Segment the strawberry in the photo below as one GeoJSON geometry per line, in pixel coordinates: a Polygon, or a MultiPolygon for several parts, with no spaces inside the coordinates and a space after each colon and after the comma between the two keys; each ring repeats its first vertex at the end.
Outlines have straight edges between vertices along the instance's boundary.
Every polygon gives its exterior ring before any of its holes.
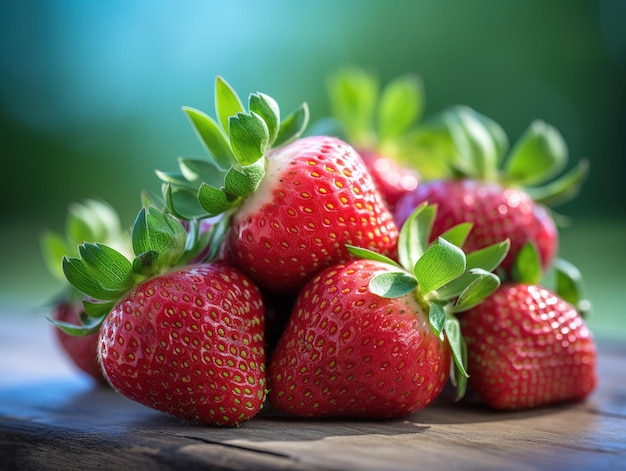
{"type": "Polygon", "coordinates": [[[254,416],[261,408],[265,399],[264,306],[260,291],[249,278],[239,270],[222,262],[191,264],[186,263],[198,251],[188,243],[192,237],[175,217],[151,208],[143,208],[133,225],[132,242],[136,256],[132,262],[115,250],[103,244],[84,244],[79,247],[79,257],[65,257],[63,261],[64,272],[69,282],[95,301],[83,304],[89,319],[82,327],[59,322],[54,323],[70,334],[87,334],[99,331],[99,359],[108,382],[124,396],[159,411],[197,423],[217,425],[236,425],[254,416]]]}
{"type": "MultiPolygon", "coordinates": [[[[87,200],[82,203],[72,203],[68,209],[65,235],[52,231],[46,231],[41,238],[41,246],[43,258],[51,274],[65,285],[63,291],[51,302],[52,316],[55,320],[68,323],[77,323],[86,316],[82,304],[84,296],[70,285],[64,277],[61,262],[62,256],[68,254],[77,254],[76,247],[85,242],[103,241],[128,254],[131,250],[129,236],[122,230],[119,216],[113,207],[104,201],[96,200],[87,200]]],[[[61,329],[54,329],[56,340],[72,364],[101,384],[106,384],[97,356],[98,335],[94,334],[79,337],[66,334],[61,329]]]]}
{"type": "Polygon", "coordinates": [[[454,313],[471,308],[499,285],[499,278],[489,271],[499,264],[508,249],[508,242],[497,244],[479,253],[465,255],[456,245],[466,237],[470,225],[460,225],[426,248],[426,239],[435,211],[434,207],[420,206],[400,233],[399,255],[402,265],[381,255],[365,249],[349,247],[359,259],[329,267],[308,282],[299,293],[292,314],[272,356],[268,370],[270,390],[268,400],[274,408],[301,417],[391,418],[404,416],[425,407],[438,396],[449,378],[452,357],[456,366],[453,377],[462,396],[466,377],[463,341],[458,335],[460,330],[454,313]]]}
{"type": "Polygon", "coordinates": [[[156,172],[164,183],[163,192],[170,211],[180,217],[205,217],[223,214],[222,223],[215,234],[223,234],[225,258],[247,273],[262,289],[282,293],[295,293],[311,276],[328,266],[351,258],[345,243],[362,245],[388,255],[394,255],[397,242],[398,231],[392,217],[361,158],[352,147],[337,138],[320,136],[300,137],[308,121],[308,108],[305,104],[281,121],[278,105],[271,97],[260,93],[250,95],[247,112],[234,90],[219,76],[216,83],[216,110],[220,124],[201,111],[185,108],[188,117],[210,154],[210,159],[179,159],[179,173],[156,172]]]}
{"type": "Polygon", "coordinates": [[[340,128],[340,132],[350,144],[357,149],[385,200],[392,209],[401,196],[416,188],[420,177],[417,167],[417,148],[409,138],[409,128],[420,118],[423,107],[423,88],[420,78],[413,74],[399,76],[381,88],[375,75],[356,67],[345,67],[332,76],[328,82],[328,92],[333,115],[340,128]],[[403,164],[410,160],[411,166],[403,164]]]}
{"type": "Polygon", "coordinates": [[[447,113],[446,119],[458,149],[458,158],[451,164],[458,177],[435,179],[425,182],[398,202],[394,214],[397,223],[401,224],[416,206],[424,202],[438,205],[438,215],[433,232],[434,236],[463,221],[474,222],[474,228],[463,248],[472,251],[508,237],[511,242],[511,250],[502,265],[502,270],[509,271],[518,252],[529,241],[536,245],[540,253],[542,266],[546,268],[550,266],[558,251],[559,236],[557,224],[545,205],[554,205],[574,196],[587,173],[587,162],[583,161],[569,172],[543,186],[537,186],[557,174],[567,162],[566,145],[561,135],[552,127],[539,121],[533,123],[511,152],[505,166],[500,170],[499,165],[508,145],[506,135],[496,123],[468,108],[457,108],[447,113]]]}
{"type": "Polygon", "coordinates": [[[536,250],[531,243],[522,249],[516,263],[525,265],[516,272],[515,280],[505,283],[482,303],[459,316],[464,337],[467,343],[471,387],[490,406],[497,409],[519,409],[536,407],[563,402],[583,400],[593,391],[597,383],[597,355],[594,340],[581,315],[574,305],[564,299],[558,293],[539,284],[540,269],[536,250]]]}

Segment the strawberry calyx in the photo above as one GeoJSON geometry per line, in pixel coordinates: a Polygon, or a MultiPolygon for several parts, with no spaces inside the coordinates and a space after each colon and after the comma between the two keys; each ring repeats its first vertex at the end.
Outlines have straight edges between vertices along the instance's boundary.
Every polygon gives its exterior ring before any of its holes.
{"type": "Polygon", "coordinates": [[[178,158],[179,172],[155,171],[163,183],[162,192],[168,209],[179,219],[203,218],[233,212],[245,198],[255,192],[265,175],[266,154],[270,149],[279,147],[299,137],[307,126],[309,117],[308,105],[304,103],[282,120],[277,102],[269,96],[260,92],[249,95],[247,111],[236,92],[222,77],[217,76],[215,88],[215,108],[217,120],[198,110],[187,106],[183,109],[208,154],[208,159],[182,157],[178,158]]]}
{"type": "Polygon", "coordinates": [[[527,192],[535,202],[551,207],[564,203],[576,197],[589,171],[589,163],[587,159],[582,159],[572,168],[563,174],[568,162],[568,149],[565,140],[557,129],[541,120],[534,120],[511,148],[508,138],[501,126],[493,120],[466,106],[456,106],[445,111],[439,117],[447,129],[455,150],[454,157],[448,162],[455,176],[497,182],[506,187],[520,188],[527,192]]]}
{"type": "Polygon", "coordinates": [[[457,389],[458,398],[463,396],[469,375],[467,371],[467,349],[461,334],[460,325],[455,315],[476,306],[500,286],[500,278],[494,272],[508,253],[510,242],[506,240],[466,254],[460,249],[472,228],[472,223],[463,223],[453,227],[441,235],[433,243],[428,243],[437,209],[436,205],[424,203],[417,207],[403,225],[398,239],[398,262],[370,250],[348,245],[348,250],[357,257],[374,260],[394,266],[396,270],[379,274],[372,278],[369,288],[372,293],[382,297],[394,298],[412,294],[428,314],[430,327],[437,337],[448,342],[454,359],[452,367],[451,378],[457,389]]]}
{"type": "Polygon", "coordinates": [[[143,207],[135,219],[130,236],[134,258],[130,257],[110,246],[100,242],[85,242],[77,246],[77,256],[62,255],[62,268],[66,280],[87,299],[83,300],[84,315],[81,326],[49,319],[55,325],[65,332],[72,335],[87,335],[97,332],[109,312],[122,297],[137,285],[147,279],[167,272],[177,266],[185,265],[198,251],[198,239],[194,236],[195,231],[187,231],[176,217],[151,207],[143,207]]]}
{"type": "Polygon", "coordinates": [[[549,269],[543,273],[538,250],[532,242],[528,242],[521,249],[515,259],[511,272],[511,281],[531,285],[545,286],[550,289],[565,301],[572,305],[582,317],[586,317],[591,309],[591,303],[585,295],[585,285],[583,277],[579,269],[572,263],[562,258],[557,258],[549,269]]]}

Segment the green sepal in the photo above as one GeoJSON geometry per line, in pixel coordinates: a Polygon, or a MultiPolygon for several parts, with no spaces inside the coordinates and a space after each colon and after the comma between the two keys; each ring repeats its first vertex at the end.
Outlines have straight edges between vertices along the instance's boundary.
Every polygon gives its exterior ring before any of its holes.
{"type": "Polygon", "coordinates": [[[505,181],[524,186],[533,186],[544,182],[556,175],[563,170],[567,162],[568,156],[567,146],[562,136],[555,128],[540,120],[536,120],[532,123],[513,148],[503,168],[505,181]]]}
{"type": "Polygon", "coordinates": [[[436,206],[423,203],[416,207],[401,227],[398,242],[398,258],[402,266],[408,270],[413,270],[418,259],[423,255],[427,248],[429,243],[429,237],[434,223],[436,211],[436,206]]]}
{"type": "Polygon", "coordinates": [[[409,74],[408,75],[397,77],[386,85],[383,89],[379,99],[377,112],[378,124],[378,138],[381,143],[399,138],[402,134],[406,132],[413,123],[417,121],[423,112],[424,102],[424,94],[422,81],[416,74],[409,74]]]}
{"type": "Polygon", "coordinates": [[[210,160],[181,157],[178,160],[179,168],[183,177],[188,181],[187,185],[197,187],[200,182],[204,182],[211,185],[216,186],[220,185],[223,181],[226,170],[223,169],[214,162],[210,160]]]}
{"type": "MultiPolygon", "coordinates": [[[[444,330],[450,346],[452,355],[456,369],[459,374],[455,376],[457,382],[462,377],[469,378],[469,375],[467,371],[467,346],[463,338],[459,321],[453,316],[449,316],[446,320],[444,330]]],[[[458,385],[457,383],[457,393],[459,395],[458,385]]]]}
{"type": "Polygon", "coordinates": [[[571,200],[577,196],[583,183],[586,179],[589,173],[589,161],[583,158],[579,163],[568,172],[549,183],[539,187],[525,188],[525,190],[535,202],[548,206],[556,206],[571,200]]]}
{"type": "Polygon", "coordinates": [[[259,115],[267,125],[269,140],[270,145],[276,140],[280,126],[280,112],[278,103],[271,97],[262,93],[256,93],[249,96],[249,111],[259,115]]]}
{"type": "Polygon", "coordinates": [[[238,162],[242,166],[251,165],[264,156],[265,153],[269,147],[269,133],[267,125],[263,119],[255,113],[238,113],[229,118],[229,136],[232,149],[238,162]]]}
{"type": "Polygon", "coordinates": [[[194,188],[190,188],[186,186],[175,186],[168,183],[163,185],[162,190],[166,208],[176,217],[183,220],[189,220],[202,218],[208,216],[207,212],[200,206],[198,199],[198,191],[194,188]]]}
{"type": "Polygon", "coordinates": [[[229,118],[237,114],[245,111],[242,103],[239,97],[233,88],[220,76],[216,76],[215,95],[215,107],[216,115],[224,131],[228,134],[230,133],[229,126],[229,118]]]}
{"type": "Polygon", "coordinates": [[[461,292],[454,305],[453,312],[463,312],[479,304],[496,290],[500,286],[501,282],[499,277],[493,273],[482,269],[470,269],[467,273],[474,278],[465,289],[461,292]]]}
{"type": "Polygon", "coordinates": [[[329,78],[327,85],[333,114],[341,123],[351,144],[357,147],[372,148],[375,137],[372,131],[379,90],[379,83],[374,75],[358,67],[345,67],[329,78]]]}
{"type": "Polygon", "coordinates": [[[62,264],[58,262],[69,253],[69,249],[64,238],[61,235],[51,231],[45,231],[40,238],[40,244],[44,262],[46,265],[50,273],[58,279],[63,281],[65,278],[63,272],[62,264]]]}
{"type": "Polygon", "coordinates": [[[448,302],[440,302],[434,299],[430,304],[429,315],[428,313],[429,322],[431,329],[440,340],[443,340],[443,332],[445,327],[445,323],[447,318],[447,314],[445,310],[445,306],[448,302]]]}
{"type": "Polygon", "coordinates": [[[397,262],[390,258],[384,255],[369,249],[359,247],[347,244],[345,246],[349,252],[353,255],[358,258],[377,261],[399,268],[403,268],[397,262]]]}
{"type": "Polygon", "coordinates": [[[237,168],[231,167],[226,174],[224,181],[224,188],[226,192],[239,197],[245,197],[256,191],[261,181],[265,175],[265,159],[260,159],[252,164],[237,168]]]}
{"type": "Polygon", "coordinates": [[[236,205],[239,199],[233,195],[228,195],[222,190],[214,187],[203,182],[198,190],[197,197],[201,207],[210,215],[213,216],[220,214],[236,205]]]}
{"type": "Polygon", "coordinates": [[[372,277],[369,284],[369,291],[384,298],[398,298],[414,291],[418,285],[417,281],[414,276],[404,271],[398,271],[394,272],[388,272],[380,273],[372,277]]]}
{"type": "Polygon", "coordinates": [[[422,296],[426,296],[427,294],[440,288],[463,274],[466,268],[466,260],[464,252],[458,247],[439,237],[437,243],[430,246],[417,261],[414,268],[415,277],[418,281],[422,296]]]}
{"type": "Polygon", "coordinates": [[[236,162],[236,159],[229,142],[224,132],[215,120],[200,110],[185,106],[182,108],[189,119],[198,137],[207,151],[213,158],[216,165],[223,169],[227,169],[236,162]]]}
{"type": "Polygon", "coordinates": [[[456,225],[447,230],[440,234],[440,237],[457,246],[458,247],[462,247],[470,233],[473,227],[473,223],[468,222],[464,222],[456,225]]]}
{"type": "Polygon", "coordinates": [[[86,243],[78,247],[80,258],[63,257],[63,269],[66,279],[77,289],[86,295],[94,299],[106,301],[118,299],[123,294],[134,286],[135,282],[131,263],[124,255],[105,245],[96,243],[86,243]]]}
{"type": "Polygon", "coordinates": [[[134,271],[144,276],[151,276],[163,270],[176,265],[182,257],[185,251],[187,232],[177,219],[171,215],[162,213],[154,208],[142,208],[135,221],[132,232],[132,242],[134,253],[138,256],[133,263],[134,271]]]}
{"type": "Polygon", "coordinates": [[[50,322],[64,332],[73,336],[85,336],[98,333],[102,324],[106,318],[109,312],[100,317],[90,317],[84,324],[78,325],[56,320],[51,318],[47,318],[49,322],[50,322]]]}
{"type": "Polygon", "coordinates": [[[84,314],[88,317],[93,318],[102,318],[106,316],[116,304],[117,302],[116,300],[107,302],[94,302],[83,300],[82,302],[83,310],[84,314]]]}
{"type": "Polygon", "coordinates": [[[555,286],[554,291],[564,300],[572,304],[583,317],[587,316],[591,308],[591,304],[588,299],[584,296],[585,289],[584,280],[580,271],[577,267],[570,262],[561,258],[557,258],[553,264],[553,269],[555,273],[555,286]]]}
{"type": "Polygon", "coordinates": [[[273,143],[273,147],[276,148],[284,145],[300,137],[306,128],[309,122],[309,109],[307,103],[303,103],[285,118],[281,122],[277,137],[273,143]]]}
{"type": "Polygon", "coordinates": [[[537,285],[540,283],[543,273],[539,253],[534,243],[529,241],[522,247],[516,256],[511,272],[511,276],[514,281],[528,284],[537,285]]]}
{"type": "Polygon", "coordinates": [[[466,106],[458,106],[449,110],[444,119],[448,127],[451,137],[458,152],[455,162],[456,169],[464,176],[487,180],[497,180],[499,165],[508,148],[508,139],[503,129],[494,121],[466,106]]]}

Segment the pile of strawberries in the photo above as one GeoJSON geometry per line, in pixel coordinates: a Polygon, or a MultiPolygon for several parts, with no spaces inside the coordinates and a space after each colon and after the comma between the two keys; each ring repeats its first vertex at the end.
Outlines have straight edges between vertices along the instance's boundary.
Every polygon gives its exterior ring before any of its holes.
{"type": "Polygon", "coordinates": [[[557,130],[537,120],[510,150],[505,133],[495,122],[467,107],[455,107],[422,121],[422,88],[417,76],[399,77],[380,89],[374,76],[358,69],[345,69],[328,81],[334,117],[307,132],[309,115],[306,103],[284,118],[275,100],[262,93],[251,94],[246,105],[221,76],[215,82],[215,118],[193,108],[183,108],[209,157],[179,159],[177,171],[156,171],[163,187],[160,195],[145,194],[131,232],[123,231],[115,210],[99,200],[71,206],[65,235],[46,233],[42,246],[51,269],[67,282],[67,295],[58,301],[53,319],[61,343],[80,368],[134,401],[195,423],[233,426],[252,418],[266,405],[298,417],[392,418],[406,416],[432,403],[451,381],[460,400],[468,388],[496,409],[517,409],[585,399],[596,387],[596,348],[583,319],[587,307],[577,269],[558,257],[558,216],[546,208],[575,196],[587,172],[585,161],[564,173],[568,151],[557,130]]]}

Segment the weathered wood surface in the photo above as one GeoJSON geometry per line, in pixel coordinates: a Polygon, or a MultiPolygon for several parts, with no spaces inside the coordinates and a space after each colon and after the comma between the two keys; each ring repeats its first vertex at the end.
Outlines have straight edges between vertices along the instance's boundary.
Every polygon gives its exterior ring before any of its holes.
{"type": "Polygon", "coordinates": [[[493,412],[469,400],[460,404],[445,398],[404,420],[376,422],[366,421],[306,421],[290,418],[268,409],[240,427],[231,429],[192,426],[129,401],[106,387],[97,387],[71,369],[54,344],[46,325],[39,319],[10,323],[0,329],[0,470],[91,469],[203,469],[392,470],[443,469],[447,470],[626,469],[626,347],[600,344],[600,386],[589,400],[581,404],[565,405],[514,413],[493,412]],[[21,330],[22,325],[34,331],[27,335],[21,330]]]}

